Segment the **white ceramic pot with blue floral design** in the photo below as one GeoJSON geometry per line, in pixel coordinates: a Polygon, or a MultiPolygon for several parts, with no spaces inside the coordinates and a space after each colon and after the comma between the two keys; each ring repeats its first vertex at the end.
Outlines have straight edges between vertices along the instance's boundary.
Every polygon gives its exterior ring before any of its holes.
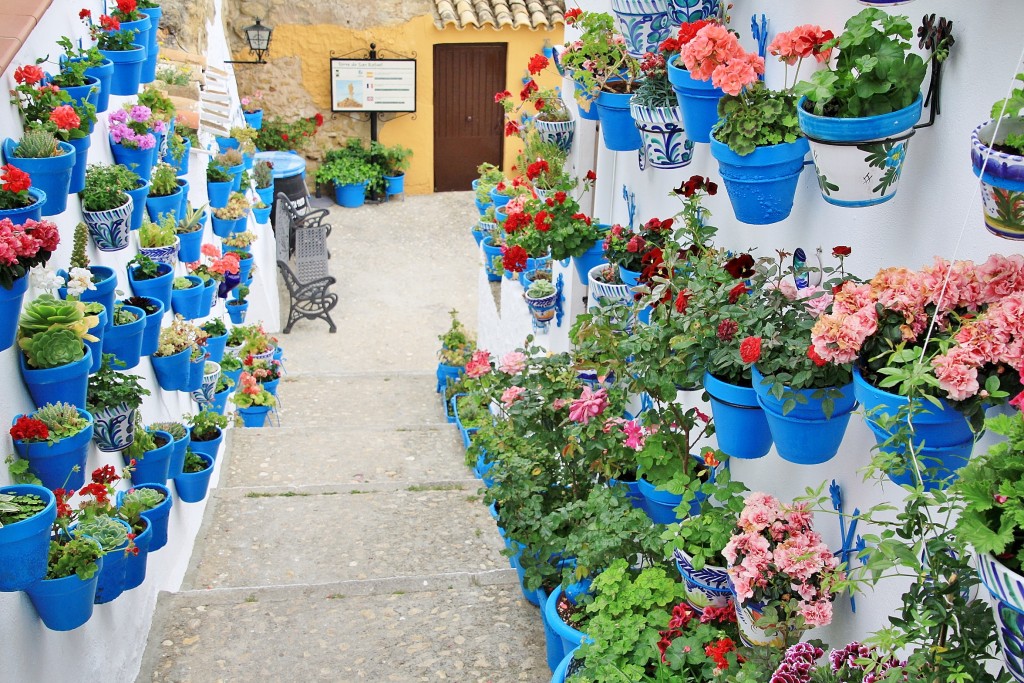
{"type": "Polygon", "coordinates": [[[124,402],[116,406],[101,409],[93,412],[94,424],[93,438],[99,450],[106,452],[114,452],[123,450],[134,442],[134,434],[136,409],[124,402]]]}
{"type": "Polygon", "coordinates": [[[567,111],[569,119],[565,121],[547,121],[538,116],[533,119],[536,129],[542,141],[556,145],[563,151],[567,153],[571,151],[576,125],[575,117],[571,111],[567,111]]]}
{"type": "Polygon", "coordinates": [[[652,108],[637,103],[635,96],[630,103],[630,112],[636,126],[640,133],[642,144],[639,153],[639,166],[642,171],[648,166],[659,169],[678,169],[690,164],[693,156],[694,142],[688,139],[685,132],[682,109],[678,106],[652,108]]]}
{"type": "Polygon", "coordinates": [[[1005,667],[1017,681],[1024,683],[1024,577],[1006,566],[990,553],[975,553],[974,559],[982,582],[994,600],[993,609],[997,624],[998,634],[1005,667]]]}
{"type": "Polygon", "coordinates": [[[667,0],[612,0],[612,10],[616,18],[620,32],[625,39],[627,50],[631,56],[640,59],[648,52],[657,54],[659,44],[668,37],[674,26],[671,22],[667,0]]]}
{"type": "Polygon", "coordinates": [[[173,245],[157,247],[139,247],[139,252],[157,263],[164,263],[173,267],[177,264],[177,259],[180,243],[180,238],[176,236],[173,245]]]}
{"type": "Polygon", "coordinates": [[[721,608],[727,606],[731,599],[733,593],[731,584],[726,568],[706,565],[700,571],[694,568],[691,556],[683,550],[675,549],[673,556],[684,583],[687,602],[699,614],[703,614],[704,608],[715,607],[721,608]]]}
{"type": "Polygon", "coordinates": [[[108,252],[119,251],[128,247],[131,230],[131,219],[134,206],[134,202],[129,194],[128,201],[123,205],[113,209],[102,211],[81,211],[91,237],[98,250],[108,252]]]}

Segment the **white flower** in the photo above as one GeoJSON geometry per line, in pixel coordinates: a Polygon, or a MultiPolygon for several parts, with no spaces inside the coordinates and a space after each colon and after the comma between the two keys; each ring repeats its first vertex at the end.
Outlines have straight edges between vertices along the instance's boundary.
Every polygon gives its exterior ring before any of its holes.
{"type": "Polygon", "coordinates": [[[41,265],[30,268],[30,283],[32,287],[38,290],[54,291],[64,286],[65,280],[52,269],[41,265]]]}
{"type": "Polygon", "coordinates": [[[68,297],[78,297],[87,290],[94,290],[95,286],[92,281],[92,274],[90,270],[86,268],[72,268],[70,272],[70,277],[67,286],[68,297]]]}

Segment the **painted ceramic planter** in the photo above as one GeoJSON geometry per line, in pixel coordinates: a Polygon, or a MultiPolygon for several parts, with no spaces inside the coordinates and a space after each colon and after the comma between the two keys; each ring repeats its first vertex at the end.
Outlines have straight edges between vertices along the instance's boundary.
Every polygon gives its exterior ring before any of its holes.
{"type": "Polygon", "coordinates": [[[134,442],[134,433],[136,414],[136,409],[131,407],[126,403],[122,403],[117,406],[94,412],[95,424],[93,438],[99,450],[106,452],[113,452],[123,450],[134,442]]]}
{"type": "Polygon", "coordinates": [[[191,392],[192,399],[198,403],[201,411],[213,403],[216,386],[221,373],[221,369],[219,363],[211,361],[206,361],[200,389],[191,392]]]}
{"type": "MultiPolygon", "coordinates": [[[[991,146],[996,128],[995,122],[991,120],[975,128],[971,138],[971,158],[974,174],[980,178],[985,227],[993,234],[1010,240],[1024,240],[1024,156],[994,151],[991,146]]],[[[999,131],[1000,137],[1004,139],[1006,134],[1024,134],[1024,121],[1018,118],[1009,118],[1002,121],[999,131]]]]}
{"type": "Polygon", "coordinates": [[[134,202],[129,194],[128,201],[123,205],[112,210],[92,212],[82,210],[83,217],[91,237],[98,250],[106,252],[111,252],[123,250],[128,246],[131,229],[131,220],[134,207],[134,202]]]}
{"type": "Polygon", "coordinates": [[[683,579],[688,603],[699,614],[703,614],[704,609],[708,607],[725,607],[731,599],[733,592],[728,574],[725,568],[706,565],[700,570],[694,568],[691,557],[684,551],[678,549],[674,551],[673,558],[683,579]]]}
{"type": "Polygon", "coordinates": [[[639,154],[639,166],[642,171],[648,166],[659,169],[675,169],[685,167],[692,162],[694,143],[686,137],[681,107],[650,108],[631,101],[630,112],[641,137],[642,145],[639,154]]]}
{"type": "Polygon", "coordinates": [[[172,267],[176,266],[179,247],[180,238],[175,236],[174,244],[169,246],[153,247],[139,247],[139,252],[148,257],[155,262],[167,264],[172,267]]]}
{"type": "Polygon", "coordinates": [[[672,26],[677,27],[682,23],[693,22],[713,17],[719,12],[721,0],[666,0],[666,6],[672,26]]]}
{"type": "Polygon", "coordinates": [[[754,647],[763,646],[774,648],[781,648],[785,642],[785,636],[780,633],[769,634],[764,630],[756,626],[755,622],[761,615],[765,608],[764,604],[752,602],[736,603],[735,607],[741,639],[745,645],[754,647]]]}
{"type": "Polygon", "coordinates": [[[572,145],[576,128],[576,120],[570,111],[570,120],[566,121],[548,121],[535,117],[534,124],[537,130],[541,140],[558,146],[558,148],[567,153],[571,150],[572,145]]]}
{"type": "Polygon", "coordinates": [[[1024,578],[1004,565],[990,553],[975,553],[974,558],[981,581],[994,600],[993,608],[998,628],[998,633],[1003,657],[1006,668],[1017,681],[1024,682],[1024,602],[1024,578]]]}
{"type": "Polygon", "coordinates": [[[558,295],[558,291],[547,296],[532,298],[528,296],[524,296],[533,320],[533,326],[535,330],[547,331],[551,320],[555,319],[558,295]]]}
{"type": "Polygon", "coordinates": [[[648,52],[658,54],[658,47],[669,35],[674,26],[671,22],[667,0],[612,0],[611,7],[620,32],[626,41],[626,49],[631,56],[640,59],[648,52]]]}
{"type": "Polygon", "coordinates": [[[742,223],[754,225],[764,225],[779,222],[789,217],[792,210],[797,186],[809,148],[807,138],[801,138],[793,142],[755,148],[749,155],[739,155],[712,136],[710,143],[712,154],[719,163],[719,172],[722,177],[737,220],[742,223]]]}
{"type": "Polygon", "coordinates": [[[890,200],[895,196],[906,158],[909,140],[921,116],[923,99],[919,97],[906,108],[884,115],[844,119],[817,116],[806,111],[803,106],[807,98],[799,99],[797,110],[801,130],[808,139],[822,196],[830,204],[852,208],[876,205],[890,200]]]}

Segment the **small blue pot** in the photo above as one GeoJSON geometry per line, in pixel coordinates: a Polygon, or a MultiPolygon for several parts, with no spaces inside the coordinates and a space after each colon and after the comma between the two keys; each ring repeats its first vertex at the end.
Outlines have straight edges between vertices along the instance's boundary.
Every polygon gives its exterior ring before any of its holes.
{"type": "Polygon", "coordinates": [[[395,176],[384,175],[383,178],[386,184],[386,195],[390,196],[404,193],[405,173],[395,176]]]}
{"type": "Polygon", "coordinates": [[[581,255],[572,257],[573,262],[581,282],[585,285],[588,283],[588,273],[594,268],[608,262],[604,255],[603,238],[594,241],[596,242],[581,255]]]}
{"type": "Polygon", "coordinates": [[[208,180],[207,185],[209,205],[213,209],[226,207],[228,203],[232,189],[232,181],[209,182],[208,180]]]}
{"type": "Polygon", "coordinates": [[[449,379],[456,381],[461,377],[465,369],[464,366],[455,366],[439,363],[436,370],[436,393],[442,393],[447,385],[449,379]]]}
{"type": "Polygon", "coordinates": [[[267,415],[271,409],[266,406],[253,406],[246,408],[238,407],[238,412],[242,419],[244,428],[259,428],[265,426],[267,415]]]}
{"type": "Polygon", "coordinates": [[[229,317],[232,323],[237,325],[244,323],[248,308],[249,308],[249,302],[247,301],[240,304],[236,302],[231,302],[226,306],[229,317]]]}
{"type": "Polygon", "coordinates": [[[0,528],[0,592],[10,592],[24,590],[42,579],[46,574],[50,534],[52,525],[56,518],[56,504],[54,495],[49,489],[34,485],[10,485],[0,487],[0,493],[39,496],[45,503],[44,509],[32,517],[0,528]]]}
{"type": "Polygon", "coordinates": [[[40,407],[48,403],[66,402],[80,409],[87,409],[86,400],[89,370],[92,364],[92,355],[87,346],[81,359],[72,363],[54,368],[42,369],[32,369],[27,366],[23,352],[18,354],[22,377],[36,406],[40,407]]]}
{"type": "Polygon", "coordinates": [[[45,158],[20,158],[13,155],[18,143],[9,137],[3,141],[3,153],[7,163],[31,175],[32,186],[44,192],[48,200],[41,208],[41,216],[53,216],[62,213],[66,207],[76,155],[75,147],[65,142],[58,142],[61,152],[60,156],[45,158]]]}
{"type": "Polygon", "coordinates": [[[757,394],[753,388],[729,384],[718,379],[706,372],[703,379],[704,388],[709,395],[718,447],[731,458],[754,459],[762,457],[768,453],[773,443],[770,429],[763,410],[757,400],[757,394]]]}
{"type": "MultiPolygon", "coordinates": [[[[155,78],[159,51],[158,36],[158,27],[163,13],[162,8],[158,7],[138,9],[139,11],[147,16],[150,21],[150,29],[148,34],[147,51],[147,55],[141,70],[140,83],[151,83],[155,78]]],[[[140,40],[137,36],[136,40],[140,40]]]]}
{"type": "Polygon", "coordinates": [[[138,93],[141,77],[141,69],[146,57],[145,47],[136,43],[132,49],[125,51],[99,50],[104,57],[113,62],[113,72],[110,85],[110,94],[121,96],[131,96],[138,93]]]}
{"type": "Polygon", "coordinates": [[[100,557],[96,559],[97,571],[90,579],[83,581],[76,574],[58,579],[45,579],[34,584],[25,589],[40,619],[47,628],[54,631],[68,631],[73,630],[87,623],[93,614],[93,609],[99,577],[104,563],[104,558],[100,557]]]}
{"type": "MultiPolygon", "coordinates": [[[[40,479],[42,485],[51,490],[62,487],[72,490],[81,488],[84,484],[86,463],[94,427],[93,417],[88,411],[78,408],[78,414],[89,422],[78,434],[60,440],[52,445],[46,442],[30,443],[20,440],[13,440],[14,449],[18,457],[27,461],[31,472],[40,479]]],[[[12,424],[23,416],[19,415],[13,419],[12,424]]]]}
{"type": "Polygon", "coordinates": [[[676,65],[676,59],[671,59],[667,65],[668,77],[684,117],[684,128],[688,139],[694,142],[709,143],[711,139],[711,130],[718,120],[718,102],[725,95],[724,91],[713,86],[711,81],[700,81],[693,78],[687,70],[676,65]]]}
{"type": "Polygon", "coordinates": [[[223,358],[224,354],[227,337],[227,332],[221,335],[208,337],[206,341],[206,349],[209,355],[208,360],[219,364],[223,358]]]}
{"type": "Polygon", "coordinates": [[[269,207],[272,207],[274,199],[274,186],[272,185],[265,188],[256,188],[255,192],[260,199],[260,201],[269,207]]]}
{"type": "Polygon", "coordinates": [[[214,399],[209,409],[213,412],[222,415],[224,414],[227,406],[227,401],[234,388],[231,388],[214,394],[214,399]]]}
{"type": "Polygon", "coordinates": [[[154,304],[159,306],[159,310],[146,315],[145,320],[145,326],[142,338],[140,353],[143,356],[148,356],[152,354],[157,350],[163,314],[165,310],[161,300],[147,296],[145,298],[154,304]]]}
{"type": "Polygon", "coordinates": [[[130,229],[134,231],[139,229],[146,214],[146,200],[148,197],[150,187],[148,182],[140,181],[140,185],[136,189],[125,191],[132,197],[133,203],[132,213],[130,219],[130,229]]]}
{"type": "Polygon", "coordinates": [[[159,223],[162,216],[168,214],[173,215],[176,224],[178,222],[183,195],[180,185],[175,192],[165,196],[155,196],[150,193],[146,200],[146,209],[151,221],[159,223]]]}
{"type": "Polygon", "coordinates": [[[108,318],[105,307],[98,315],[98,324],[89,330],[89,334],[96,338],[96,341],[83,341],[92,354],[92,363],[89,370],[89,375],[98,371],[101,365],[104,346],[105,328],[107,324],[108,318]]]}
{"type": "Polygon", "coordinates": [[[229,172],[233,174],[232,187],[233,192],[241,192],[241,185],[242,173],[246,170],[244,160],[243,163],[228,169],[229,172]]]}
{"type": "Polygon", "coordinates": [[[712,155],[718,160],[720,174],[724,181],[737,220],[744,224],[761,225],[775,223],[788,218],[791,213],[798,181],[805,164],[804,159],[809,151],[809,144],[806,138],[801,138],[793,142],[756,148],[752,153],[742,156],[737,154],[724,144],[712,137],[710,141],[712,155]]]}
{"type": "Polygon", "coordinates": [[[88,162],[88,152],[91,145],[91,135],[73,139],[68,142],[75,150],[75,162],[72,171],[68,192],[73,194],[83,191],[85,184],[85,174],[88,162]]]}
{"type": "Polygon", "coordinates": [[[218,151],[222,154],[232,149],[237,149],[240,145],[239,141],[233,137],[225,136],[216,136],[215,140],[218,147],[218,151]]]}
{"type": "Polygon", "coordinates": [[[192,232],[184,233],[178,233],[179,243],[178,257],[181,262],[186,263],[192,263],[200,260],[201,256],[201,248],[203,236],[203,229],[201,225],[200,228],[192,232]]]}
{"type": "Polygon", "coordinates": [[[499,193],[496,189],[491,189],[490,194],[491,200],[496,209],[503,207],[511,200],[511,196],[499,193]]]}
{"type": "Polygon", "coordinates": [[[492,244],[492,238],[489,236],[483,238],[481,245],[484,255],[484,268],[489,282],[497,282],[501,280],[503,270],[499,270],[494,267],[494,257],[501,257],[501,247],[492,244]]]}
{"type": "Polygon", "coordinates": [[[124,367],[118,367],[119,370],[130,370],[138,365],[142,352],[143,340],[147,324],[147,316],[142,309],[126,305],[121,309],[136,315],[136,320],[130,323],[116,326],[111,323],[106,328],[104,338],[104,353],[111,353],[124,363],[124,367]]]}
{"type": "Polygon", "coordinates": [[[190,349],[185,349],[169,356],[161,356],[151,355],[150,357],[158,384],[164,391],[174,391],[183,390],[189,374],[190,349]]]}
{"type": "Polygon", "coordinates": [[[137,554],[132,554],[126,557],[124,590],[129,590],[139,587],[145,580],[148,556],[152,539],[152,525],[143,517],[145,528],[142,532],[135,534],[134,543],[138,550],[137,554]]]}
{"type": "Polygon", "coordinates": [[[219,218],[215,215],[211,215],[211,222],[212,229],[215,235],[221,238],[225,238],[237,233],[245,231],[247,219],[245,216],[238,219],[223,219],[219,218]]]}
{"type": "MultiPolygon", "coordinates": [[[[680,521],[676,508],[682,503],[682,495],[672,494],[654,486],[641,477],[637,483],[637,488],[644,498],[644,508],[653,522],[660,524],[670,524],[680,521]]],[[[698,497],[693,500],[690,505],[689,516],[699,514],[702,498],[698,497]]]]}
{"type": "Polygon", "coordinates": [[[254,217],[257,223],[264,225],[268,223],[272,209],[272,208],[269,204],[264,208],[253,208],[252,211],[254,217]]]}
{"type": "Polygon", "coordinates": [[[130,148],[114,142],[113,138],[108,135],[111,152],[115,162],[133,169],[140,178],[148,183],[156,160],[156,148],[140,149],[130,148]]]}
{"type": "Polygon", "coordinates": [[[168,156],[167,161],[176,168],[176,175],[179,177],[186,176],[189,171],[190,154],[192,147],[191,140],[186,138],[184,142],[184,148],[180,160],[175,160],[169,153],[168,156]]]}
{"type": "Polygon", "coordinates": [[[30,187],[28,191],[31,198],[35,200],[33,203],[25,207],[21,207],[8,209],[0,209],[0,219],[9,219],[14,225],[21,225],[30,220],[40,221],[42,217],[42,210],[47,201],[46,193],[37,187],[30,187]]]}
{"type": "Polygon", "coordinates": [[[625,493],[626,498],[633,507],[646,512],[644,495],[640,489],[639,480],[628,481],[615,479],[609,480],[609,487],[621,487],[625,493]]]}
{"type": "Polygon", "coordinates": [[[27,274],[14,280],[11,289],[0,288],[0,352],[10,348],[14,343],[24,296],[28,288],[29,278],[27,274]]]}
{"type": "Polygon", "coordinates": [[[212,460],[216,460],[220,446],[223,440],[224,436],[223,430],[219,430],[219,435],[214,439],[203,441],[199,441],[192,435],[190,446],[193,452],[209,455],[212,460]]]}
{"type": "Polygon", "coordinates": [[[131,475],[132,484],[136,486],[144,484],[156,484],[165,485],[168,478],[169,465],[173,444],[173,439],[169,433],[159,430],[152,432],[155,437],[161,437],[165,444],[145,453],[142,457],[137,458],[135,468],[131,475]]]}
{"type": "Polygon", "coordinates": [[[619,275],[624,285],[631,287],[636,287],[639,283],[640,272],[626,269],[619,265],[619,275]]]}
{"type": "Polygon", "coordinates": [[[208,293],[201,278],[194,275],[186,275],[186,279],[193,283],[192,287],[185,289],[172,290],[171,295],[173,313],[182,315],[187,320],[192,320],[199,317],[200,306],[204,295],[209,302],[208,293]]]}
{"type": "MultiPolygon", "coordinates": [[[[174,477],[181,473],[185,461],[186,453],[191,441],[190,433],[186,431],[185,436],[180,439],[173,440],[172,449],[168,467],[169,477],[174,477]]],[[[156,485],[146,485],[151,488],[156,485]]]]}
{"type": "Polygon", "coordinates": [[[575,85],[575,94],[577,101],[578,116],[584,120],[597,121],[599,118],[594,99],[584,95],[583,99],[589,101],[589,107],[585,108],[580,102],[581,93],[583,93],[583,87],[577,82],[575,85]]]}
{"type": "Polygon", "coordinates": [[[557,611],[557,604],[562,594],[563,590],[559,588],[550,594],[543,607],[547,624],[561,639],[564,652],[569,653],[588,639],[586,634],[564,623],[557,611]]]}
{"type": "Polygon", "coordinates": [[[173,283],[173,270],[171,266],[165,263],[158,263],[158,270],[160,274],[157,278],[145,280],[136,280],[135,275],[136,268],[128,268],[128,275],[129,283],[133,293],[138,296],[146,296],[160,301],[163,305],[166,312],[171,309],[171,295],[173,283]]]}
{"type": "MultiPolygon", "coordinates": [[[[83,102],[87,102],[97,107],[99,99],[99,92],[101,87],[98,77],[89,75],[88,70],[85,74],[86,78],[86,84],[79,86],[62,86],[61,90],[68,93],[72,101],[75,105],[80,106],[83,102]]],[[[61,57],[62,65],[65,58],[61,57]]]]}
{"type": "Polygon", "coordinates": [[[243,116],[248,126],[256,130],[260,130],[262,128],[263,116],[263,110],[260,109],[253,112],[243,112],[243,116]]]}
{"type": "Polygon", "coordinates": [[[629,151],[638,150],[642,143],[640,133],[636,126],[630,110],[630,101],[633,95],[607,92],[602,91],[598,94],[596,102],[603,142],[608,149],[614,151],[629,151]]]}
{"type": "Polygon", "coordinates": [[[336,203],[345,208],[356,208],[364,205],[367,182],[362,183],[335,185],[335,195],[336,203]]]}
{"type": "MultiPolygon", "coordinates": [[[[95,600],[95,604],[104,604],[110,602],[120,596],[125,590],[126,571],[128,555],[125,551],[128,544],[127,540],[123,545],[104,554],[102,566],[97,574],[98,580],[95,600]]],[[[126,527],[131,534],[130,528],[122,519],[114,518],[126,527]]]]}
{"type": "Polygon", "coordinates": [[[185,503],[194,503],[202,501],[207,493],[214,466],[214,459],[209,455],[193,449],[196,453],[208,463],[208,467],[200,472],[196,473],[183,473],[174,477],[175,489],[180,500],[185,503]]]}
{"type": "Polygon", "coordinates": [[[114,64],[110,59],[105,59],[101,65],[87,68],[85,74],[97,78],[99,82],[99,89],[95,106],[97,114],[106,112],[109,107],[109,99],[111,92],[111,82],[114,71],[114,64]]]}

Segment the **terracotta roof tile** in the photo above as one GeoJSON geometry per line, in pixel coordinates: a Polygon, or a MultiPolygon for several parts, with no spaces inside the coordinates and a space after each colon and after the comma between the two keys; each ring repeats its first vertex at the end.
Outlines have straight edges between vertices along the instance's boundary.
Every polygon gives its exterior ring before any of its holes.
{"type": "Polygon", "coordinates": [[[14,59],[25,41],[36,26],[38,21],[50,6],[53,0],[3,0],[0,4],[0,73],[4,72],[14,59]]]}
{"type": "Polygon", "coordinates": [[[516,28],[547,29],[564,22],[565,0],[434,0],[434,23],[440,30],[452,25],[461,30],[468,27],[482,28],[488,25],[497,29],[508,27],[516,28]]]}

